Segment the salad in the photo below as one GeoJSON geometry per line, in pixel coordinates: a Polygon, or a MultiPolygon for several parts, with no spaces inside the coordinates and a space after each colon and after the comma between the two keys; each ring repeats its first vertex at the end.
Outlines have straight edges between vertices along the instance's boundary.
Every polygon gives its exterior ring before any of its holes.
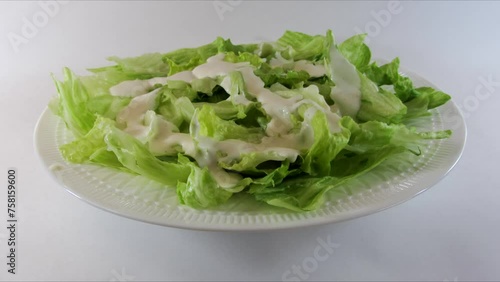
{"type": "Polygon", "coordinates": [[[311,35],[287,30],[277,41],[236,45],[228,39],[218,38],[211,43],[195,48],[186,48],[163,54],[155,53],[129,58],[110,57],[114,65],[90,69],[91,75],[77,76],[69,68],[64,68],[64,81],[54,80],[59,94],[50,101],[49,108],[62,119],[76,139],[60,147],[61,154],[70,163],[98,165],[140,175],[165,185],[165,189],[176,189],[179,203],[197,209],[216,207],[228,201],[235,193],[246,193],[267,204],[297,211],[316,210],[323,202],[325,193],[369,171],[389,158],[406,158],[420,153],[419,148],[431,139],[448,138],[452,131],[421,132],[409,125],[413,119],[431,115],[430,110],[446,103],[451,96],[430,87],[414,87],[412,81],[398,72],[399,58],[381,66],[372,61],[370,49],[363,43],[365,34],[356,35],[340,43],[335,42],[331,30],[324,35],[311,35]]]}

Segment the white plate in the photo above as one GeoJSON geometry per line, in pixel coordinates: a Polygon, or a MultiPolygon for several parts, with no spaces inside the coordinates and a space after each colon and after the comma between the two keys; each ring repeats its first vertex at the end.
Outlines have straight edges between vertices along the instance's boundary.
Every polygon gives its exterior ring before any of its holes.
{"type": "MultiPolygon", "coordinates": [[[[46,109],[39,119],[35,132],[35,147],[45,167],[67,191],[95,206],[122,216],[159,225],[191,229],[208,230],[262,230],[281,229],[337,222],[370,214],[398,204],[410,199],[435,184],[447,174],[459,159],[465,144],[466,130],[463,118],[455,104],[451,101],[434,111],[432,117],[414,124],[420,129],[427,130],[453,129],[453,133],[450,139],[430,141],[422,151],[421,155],[409,161],[393,160],[385,163],[363,176],[327,193],[325,204],[316,211],[299,213],[273,207],[266,204],[257,202],[246,195],[236,195],[226,204],[213,210],[196,210],[178,204],[175,190],[152,181],[145,185],[141,176],[135,176],[96,166],[67,164],[59,152],[58,147],[72,140],[72,136],[66,129],[63,122],[46,109]]],[[[427,86],[436,87],[424,79],[411,73],[407,73],[413,80],[416,86],[427,86]]]]}

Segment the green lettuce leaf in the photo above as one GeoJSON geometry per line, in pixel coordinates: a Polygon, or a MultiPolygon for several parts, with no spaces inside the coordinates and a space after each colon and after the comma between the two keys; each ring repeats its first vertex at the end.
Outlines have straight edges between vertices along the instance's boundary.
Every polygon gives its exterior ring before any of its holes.
{"type": "Polygon", "coordinates": [[[192,80],[190,84],[192,89],[197,92],[202,93],[208,95],[212,95],[215,88],[218,84],[217,81],[211,78],[203,78],[201,79],[196,79],[192,80]]]}
{"type": "Polygon", "coordinates": [[[108,150],[110,150],[114,153],[121,164],[133,172],[144,176],[149,179],[153,180],[171,187],[176,187],[179,181],[185,182],[192,171],[188,165],[163,161],[157,158],[149,151],[147,147],[134,137],[116,128],[112,128],[106,135],[104,139],[107,145],[108,150]]]}
{"type": "Polygon", "coordinates": [[[237,54],[233,52],[229,52],[225,54],[224,61],[235,63],[247,62],[251,65],[258,68],[264,61],[262,58],[255,54],[247,52],[244,52],[237,54]]]}
{"type": "Polygon", "coordinates": [[[263,194],[276,192],[275,191],[274,187],[278,186],[287,176],[292,175],[298,172],[298,169],[290,169],[290,162],[287,160],[283,162],[282,161],[281,166],[269,172],[261,171],[268,174],[263,177],[255,179],[250,186],[247,193],[254,194],[263,194]]]}
{"type": "Polygon", "coordinates": [[[196,109],[190,100],[197,96],[197,92],[192,89],[189,84],[179,81],[178,87],[174,84],[170,83],[164,87],[162,87],[158,93],[157,100],[157,105],[155,112],[159,114],[178,128],[183,132],[187,132],[192,117],[196,109]]]}
{"type": "Polygon", "coordinates": [[[218,165],[226,170],[252,174],[259,175],[263,173],[267,173],[271,170],[275,170],[275,167],[266,167],[265,164],[275,165],[278,163],[286,161],[291,157],[290,153],[281,152],[273,151],[255,151],[248,153],[242,153],[239,159],[228,161],[223,159],[219,160],[218,165]]]}
{"type": "MultiPolygon", "coordinates": [[[[225,53],[232,52],[237,58],[240,54],[251,53],[259,47],[255,44],[250,44],[234,45],[229,39],[225,39],[218,37],[214,42],[195,48],[183,48],[163,55],[163,60],[169,65],[170,69],[168,76],[184,70],[191,70],[195,67],[206,62],[207,59],[219,53],[225,53]]],[[[241,55],[244,57],[248,55],[241,55]]]]}
{"type": "Polygon", "coordinates": [[[102,96],[93,97],[88,100],[87,107],[89,111],[93,113],[104,117],[109,118],[114,120],[120,111],[130,103],[132,97],[120,97],[108,95],[100,95],[102,96]]]}
{"type": "Polygon", "coordinates": [[[377,86],[363,74],[359,73],[361,85],[361,105],[356,117],[361,121],[368,121],[372,120],[381,121],[387,123],[398,123],[402,121],[407,112],[407,108],[406,107],[397,96],[377,86]]]}
{"type": "Polygon", "coordinates": [[[76,163],[80,164],[85,163],[91,163],[118,168],[123,167],[114,154],[113,152],[107,151],[107,145],[104,140],[104,138],[111,129],[115,127],[113,121],[109,119],[98,116],[92,129],[85,135],[69,143],[65,144],[60,147],[60,151],[64,159],[72,163],[76,163]]]}
{"type": "Polygon", "coordinates": [[[146,79],[154,77],[161,77],[170,76],[178,72],[186,70],[191,70],[195,67],[206,62],[208,58],[222,52],[233,52],[235,53],[252,52],[258,48],[258,44],[252,44],[234,45],[230,40],[219,37],[211,43],[195,48],[185,48],[176,50],[165,54],[157,53],[150,53],[135,57],[129,57],[125,58],[113,57],[107,59],[117,64],[115,65],[99,68],[88,69],[92,72],[97,73],[103,73],[107,77],[115,77],[119,76],[128,78],[123,80],[142,79],[146,79]]]}
{"type": "Polygon", "coordinates": [[[222,119],[226,120],[243,119],[247,116],[247,112],[251,108],[241,104],[235,105],[230,100],[225,100],[215,103],[201,102],[193,103],[196,109],[204,107],[206,105],[208,105],[215,111],[216,115],[222,119]]]}
{"type": "Polygon", "coordinates": [[[291,31],[287,31],[276,41],[278,50],[280,50],[283,58],[288,59],[293,59],[294,61],[303,60],[309,60],[316,61],[322,59],[324,54],[323,52],[325,47],[327,43],[325,37],[325,36],[318,35],[312,36],[304,33],[291,31]]]}
{"type": "Polygon", "coordinates": [[[92,97],[104,95],[110,95],[109,89],[113,86],[123,81],[137,79],[124,73],[112,70],[110,71],[106,71],[100,72],[90,75],[84,76],[80,76],[79,78],[81,82],[90,94],[92,97]]]}
{"type": "MultiPolygon", "coordinates": [[[[361,94],[361,104],[356,114],[350,107],[349,100],[340,100],[341,96],[338,97],[339,101],[335,101],[339,106],[341,112],[362,121],[376,120],[388,123],[397,123],[402,121],[407,111],[406,107],[398,97],[391,93],[379,87],[365,75],[359,71],[353,62],[359,65],[364,64],[369,60],[369,54],[364,54],[365,58],[361,61],[354,61],[354,54],[364,51],[362,40],[364,36],[360,36],[349,39],[351,40],[344,47],[344,52],[351,57],[350,61],[340,50],[337,46],[332,43],[330,51],[330,60],[327,60],[327,69],[330,69],[330,77],[337,87],[343,88],[346,83],[351,86],[359,81],[359,91],[361,94]]],[[[335,100],[335,97],[332,91],[332,99],[335,100]]],[[[331,38],[328,34],[327,38],[331,38]]]]}
{"type": "Polygon", "coordinates": [[[94,73],[102,73],[106,76],[126,76],[127,80],[134,79],[149,79],[147,78],[166,76],[169,74],[169,65],[163,61],[163,55],[159,53],[149,53],[136,57],[120,58],[115,56],[107,58],[108,60],[116,63],[116,65],[99,68],[88,69],[94,73]]]}
{"type": "Polygon", "coordinates": [[[348,146],[345,149],[352,152],[361,153],[374,151],[387,146],[398,147],[402,147],[414,152],[418,151],[418,146],[428,139],[440,139],[449,137],[452,133],[449,130],[433,132],[417,132],[415,128],[409,128],[402,124],[388,124],[376,121],[370,121],[360,124],[359,124],[348,118],[342,118],[342,125],[348,129],[351,133],[348,146]]]}
{"type": "Polygon", "coordinates": [[[186,180],[177,182],[177,194],[180,203],[195,208],[200,209],[217,206],[226,202],[231,197],[233,193],[224,189],[219,186],[207,168],[201,168],[191,161],[186,157],[179,155],[179,163],[189,168],[190,172],[188,177],[186,180]]]}
{"type": "Polygon", "coordinates": [[[367,77],[378,85],[392,85],[394,89],[395,95],[403,102],[409,101],[414,98],[417,94],[414,89],[413,83],[409,77],[404,76],[399,73],[399,67],[400,63],[399,58],[395,58],[394,60],[389,63],[383,65],[379,67],[375,62],[366,67],[363,71],[367,77]]]}
{"type": "Polygon", "coordinates": [[[202,136],[210,137],[219,141],[229,139],[237,139],[252,142],[258,142],[264,135],[262,128],[253,128],[240,125],[231,120],[225,120],[218,117],[214,109],[208,105],[204,105],[201,109],[197,110],[193,117],[197,124],[197,131],[196,133],[202,136]]]}
{"type": "Polygon", "coordinates": [[[405,104],[408,110],[408,111],[405,117],[406,119],[413,118],[423,116],[431,115],[429,110],[440,106],[444,104],[452,98],[449,95],[441,91],[436,90],[430,87],[421,87],[415,89],[416,94],[414,98],[407,102],[405,104]]]}
{"type": "Polygon", "coordinates": [[[263,63],[262,66],[254,71],[255,75],[256,75],[262,79],[266,87],[269,87],[273,85],[278,83],[288,88],[294,88],[300,86],[309,80],[310,76],[306,71],[285,70],[283,67],[278,67],[272,68],[268,63],[263,63]]]}
{"type": "Polygon", "coordinates": [[[336,156],[347,144],[349,140],[350,132],[342,127],[341,133],[331,133],[329,128],[328,121],[325,114],[317,110],[312,119],[307,123],[312,127],[314,134],[314,142],[305,155],[301,168],[305,172],[313,176],[327,176],[330,172],[330,163],[336,156]]]}
{"type": "Polygon", "coordinates": [[[338,46],[339,51],[343,54],[345,58],[359,70],[361,70],[367,66],[370,62],[371,56],[371,52],[367,45],[363,43],[366,36],[366,34],[360,34],[351,37],[343,42],[338,46]]]}
{"type": "Polygon", "coordinates": [[[320,207],[324,202],[324,196],[329,190],[340,188],[344,183],[369,171],[385,160],[394,155],[403,152],[398,148],[382,148],[381,150],[364,155],[363,158],[355,157],[357,158],[344,159],[340,164],[332,163],[332,176],[316,177],[310,177],[298,176],[287,179],[280,184],[268,190],[264,189],[254,190],[253,194],[257,200],[265,202],[271,205],[288,209],[300,212],[314,210],[320,207]]]}
{"type": "Polygon", "coordinates": [[[64,81],[59,81],[53,78],[57,88],[58,96],[52,103],[51,109],[53,110],[55,114],[59,115],[65,123],[68,129],[77,137],[83,136],[93,127],[96,116],[88,108],[87,104],[90,98],[89,94],[78,77],[71,72],[68,68],[64,68],[64,81]]]}
{"type": "Polygon", "coordinates": [[[247,91],[246,83],[245,82],[242,73],[238,71],[231,71],[227,76],[223,78],[220,84],[226,91],[230,96],[228,98],[235,106],[239,104],[247,104],[251,103],[251,100],[256,100],[249,95],[246,95],[247,91]]]}

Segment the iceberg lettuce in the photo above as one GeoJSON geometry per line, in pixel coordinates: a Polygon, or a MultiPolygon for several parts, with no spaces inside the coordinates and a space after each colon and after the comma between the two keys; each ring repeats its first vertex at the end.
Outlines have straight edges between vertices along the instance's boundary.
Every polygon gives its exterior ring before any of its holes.
{"type": "Polygon", "coordinates": [[[234,45],[230,40],[221,38],[200,47],[181,49],[166,53],[153,53],[131,58],[110,57],[114,65],[90,69],[92,75],[78,76],[65,67],[63,81],[54,80],[59,94],[49,104],[50,109],[61,118],[76,139],[60,147],[61,154],[68,162],[94,164],[139,175],[165,185],[167,189],[176,189],[179,203],[198,209],[216,207],[230,200],[234,193],[246,193],[267,204],[297,211],[310,211],[320,207],[329,191],[339,189],[346,182],[368,172],[386,160],[420,155],[420,146],[425,146],[429,139],[448,138],[452,131],[422,132],[408,125],[409,121],[431,114],[430,110],[446,103],[451,96],[430,87],[414,87],[411,79],[399,73],[399,58],[382,65],[372,61],[370,48],[364,43],[365,35],[357,35],[337,44],[330,30],[324,35],[311,35],[287,30],[276,42],[234,45]],[[137,83],[147,93],[128,91],[134,95],[121,96],[109,89],[119,84],[132,86],[137,83]]]}

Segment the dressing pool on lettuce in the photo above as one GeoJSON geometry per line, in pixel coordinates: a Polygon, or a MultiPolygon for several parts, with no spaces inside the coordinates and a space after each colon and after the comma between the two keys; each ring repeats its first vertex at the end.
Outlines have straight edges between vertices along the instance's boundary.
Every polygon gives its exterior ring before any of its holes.
{"type": "Polygon", "coordinates": [[[370,170],[390,157],[407,158],[428,140],[450,137],[451,131],[421,132],[406,125],[410,119],[431,115],[430,110],[446,103],[451,96],[429,87],[416,88],[408,77],[399,75],[399,59],[383,65],[372,62],[370,50],[363,42],[365,35],[356,35],[341,43],[336,43],[330,30],[326,35],[311,35],[287,30],[277,41],[237,45],[222,38],[201,47],[181,49],[165,54],[156,53],[130,58],[110,57],[115,65],[91,69],[92,75],[78,76],[65,67],[63,81],[54,80],[59,94],[50,103],[51,110],[61,118],[75,137],[74,141],[59,148],[67,162],[100,165],[143,176],[176,190],[180,203],[198,209],[214,207],[227,202],[234,193],[249,193],[258,201],[297,211],[313,210],[321,206],[325,193],[370,170]]]}

